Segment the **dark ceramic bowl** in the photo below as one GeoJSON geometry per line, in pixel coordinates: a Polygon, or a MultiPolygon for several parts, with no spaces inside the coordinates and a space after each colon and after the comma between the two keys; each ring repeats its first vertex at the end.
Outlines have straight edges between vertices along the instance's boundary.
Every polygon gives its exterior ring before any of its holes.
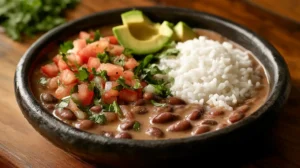
{"type": "Polygon", "coordinates": [[[164,161],[176,163],[187,158],[196,158],[203,163],[205,156],[219,160],[227,155],[227,151],[231,151],[230,155],[234,157],[234,152],[239,152],[238,155],[246,156],[247,150],[253,148],[257,149],[256,145],[261,143],[261,135],[270,132],[266,129],[270,122],[274,120],[274,116],[282,107],[288,96],[290,88],[289,74],[287,66],[283,59],[275,48],[266,41],[249,30],[230,21],[206,13],[179,8],[169,7],[137,7],[153,20],[161,22],[165,20],[173,22],[184,21],[193,27],[208,29],[217,32],[253,52],[265,67],[269,77],[270,85],[270,93],[267,102],[250,116],[239,122],[221,130],[207,133],[203,135],[179,139],[161,140],[135,140],[113,139],[82,131],[65,124],[54,117],[42,106],[34,96],[30,84],[30,78],[33,68],[39,60],[41,55],[48,51],[51,46],[57,44],[58,42],[75,34],[82,30],[104,26],[110,24],[121,24],[120,14],[133,8],[111,10],[98,13],[67,23],[52,30],[45,34],[31,46],[23,56],[17,67],[15,75],[15,92],[18,103],[25,117],[34,128],[47,139],[60,148],[81,158],[94,161],[115,165],[154,163],[160,163],[160,161],[164,161]]]}

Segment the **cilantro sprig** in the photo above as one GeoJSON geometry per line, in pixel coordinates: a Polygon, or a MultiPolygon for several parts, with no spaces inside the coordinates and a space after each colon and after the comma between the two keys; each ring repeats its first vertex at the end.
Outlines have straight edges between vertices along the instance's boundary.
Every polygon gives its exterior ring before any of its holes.
{"type": "Polygon", "coordinates": [[[81,67],[80,69],[79,67],[78,73],[75,74],[76,77],[81,81],[87,81],[89,77],[89,73],[87,69],[88,68],[81,67]]]}

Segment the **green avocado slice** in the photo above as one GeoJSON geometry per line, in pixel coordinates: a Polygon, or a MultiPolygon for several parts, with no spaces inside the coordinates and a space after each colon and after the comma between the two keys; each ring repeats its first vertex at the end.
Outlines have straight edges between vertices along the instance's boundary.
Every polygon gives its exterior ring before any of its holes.
{"type": "Polygon", "coordinates": [[[179,22],[175,25],[173,29],[176,37],[176,40],[180,41],[184,41],[196,38],[197,36],[197,34],[185,23],[181,21],[179,22]]]}
{"type": "Polygon", "coordinates": [[[141,12],[143,11],[137,10],[132,10],[121,14],[121,18],[122,18],[123,25],[126,25],[134,23],[136,24],[138,23],[142,24],[146,24],[153,25],[154,23],[146,16],[141,12]]]}
{"type": "Polygon", "coordinates": [[[133,23],[126,25],[122,25],[114,27],[113,28],[113,32],[114,34],[117,38],[119,43],[126,48],[131,49],[133,53],[133,54],[140,55],[144,55],[154,53],[160,50],[161,49],[169,42],[173,35],[173,30],[169,27],[167,22],[163,22],[160,26],[155,26],[147,24],[139,24],[133,23]]]}

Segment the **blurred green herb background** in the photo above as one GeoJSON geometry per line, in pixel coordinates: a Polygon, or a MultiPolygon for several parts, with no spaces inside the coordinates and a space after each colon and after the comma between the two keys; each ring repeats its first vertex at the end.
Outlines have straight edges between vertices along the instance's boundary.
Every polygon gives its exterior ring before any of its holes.
{"type": "Polygon", "coordinates": [[[74,8],[78,4],[80,0],[0,0],[0,26],[4,28],[6,34],[15,40],[22,40],[23,35],[30,36],[31,37],[40,32],[45,32],[65,22],[64,14],[66,9],[74,8]]]}

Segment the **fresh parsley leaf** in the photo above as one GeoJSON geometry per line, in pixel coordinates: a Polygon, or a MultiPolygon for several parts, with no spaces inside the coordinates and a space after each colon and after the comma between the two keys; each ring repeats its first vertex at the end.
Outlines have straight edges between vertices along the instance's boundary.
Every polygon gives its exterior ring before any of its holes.
{"type": "Polygon", "coordinates": [[[83,67],[82,67],[77,71],[79,72],[74,75],[81,81],[87,81],[89,77],[89,73],[87,69],[83,67]]]}
{"type": "Polygon", "coordinates": [[[153,100],[151,100],[151,103],[155,106],[162,107],[166,106],[166,103],[159,103],[153,100]]]}
{"type": "Polygon", "coordinates": [[[97,56],[100,60],[101,63],[108,63],[110,60],[109,54],[106,50],[104,53],[98,53],[97,56]]]}
{"type": "Polygon", "coordinates": [[[123,88],[130,89],[131,88],[128,84],[127,85],[123,76],[122,76],[118,78],[116,82],[120,85],[117,85],[122,87],[117,90],[121,90],[123,88]]]}
{"type": "Polygon", "coordinates": [[[124,115],[120,107],[115,100],[112,105],[114,109],[114,113],[115,111],[119,117],[119,118],[123,118],[124,116],[124,115]]]}
{"type": "Polygon", "coordinates": [[[40,84],[44,86],[47,85],[48,81],[47,78],[43,77],[41,77],[39,81],[40,84]]]}
{"type": "Polygon", "coordinates": [[[104,114],[94,114],[90,116],[89,119],[95,123],[103,125],[107,122],[107,120],[104,114]]]}
{"type": "Polygon", "coordinates": [[[115,112],[114,109],[115,111],[113,104],[103,104],[102,107],[102,111],[105,112],[115,112]]]}
{"type": "MultiPolygon", "coordinates": [[[[60,45],[60,49],[59,50],[60,54],[64,56],[67,55],[67,51],[73,48],[74,46],[73,47],[73,42],[71,41],[67,41],[65,42],[60,45]]],[[[63,59],[67,59],[65,58],[63,57],[63,59]]]]}
{"type": "Polygon", "coordinates": [[[150,84],[155,88],[154,92],[155,94],[160,96],[165,97],[172,95],[170,90],[169,87],[166,86],[166,83],[162,84],[157,84],[159,85],[150,84]]]}
{"type": "Polygon", "coordinates": [[[137,121],[135,121],[133,126],[133,130],[136,131],[140,131],[141,124],[137,121]]]}
{"type": "Polygon", "coordinates": [[[96,85],[94,81],[91,81],[88,86],[88,90],[93,91],[94,91],[95,85],[96,85]]]}

